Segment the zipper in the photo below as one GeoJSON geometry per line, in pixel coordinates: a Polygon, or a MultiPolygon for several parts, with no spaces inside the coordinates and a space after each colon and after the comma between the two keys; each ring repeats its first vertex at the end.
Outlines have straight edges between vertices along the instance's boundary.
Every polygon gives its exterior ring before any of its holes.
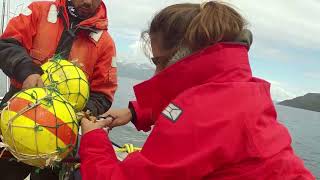
{"type": "Polygon", "coordinates": [[[68,59],[73,45],[74,41],[76,38],[77,33],[81,30],[83,30],[89,32],[97,32],[97,30],[91,27],[83,26],[78,26],[80,25],[73,26],[72,22],[71,24],[70,22],[70,26],[66,19],[66,18],[64,15],[64,7],[60,6],[59,9],[58,14],[58,18],[61,18],[64,28],[57,46],[55,54],[61,56],[61,58],[68,59]]]}

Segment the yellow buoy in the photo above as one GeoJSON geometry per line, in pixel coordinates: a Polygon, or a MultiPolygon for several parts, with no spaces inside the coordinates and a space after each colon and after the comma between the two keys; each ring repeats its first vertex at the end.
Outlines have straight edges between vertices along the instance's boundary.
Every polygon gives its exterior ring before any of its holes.
{"type": "Polygon", "coordinates": [[[62,96],[68,101],[72,104],[76,111],[80,111],[83,110],[86,104],[89,97],[90,90],[89,89],[89,84],[86,76],[84,72],[78,67],[67,60],[56,59],[50,61],[46,63],[41,66],[44,72],[42,76],[43,81],[46,86],[55,87],[62,96]]]}
{"type": "Polygon", "coordinates": [[[42,168],[48,166],[53,165],[54,163],[63,159],[72,151],[76,144],[79,124],[73,108],[62,96],[54,92],[44,88],[34,88],[19,92],[8,103],[7,107],[5,107],[1,114],[1,129],[3,142],[8,145],[10,151],[18,160],[30,165],[42,168]]]}

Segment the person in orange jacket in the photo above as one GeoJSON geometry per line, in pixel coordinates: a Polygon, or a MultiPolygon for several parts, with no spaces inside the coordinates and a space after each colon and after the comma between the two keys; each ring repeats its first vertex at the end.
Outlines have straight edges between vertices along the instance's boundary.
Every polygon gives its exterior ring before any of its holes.
{"type": "MultiPolygon", "coordinates": [[[[40,76],[43,72],[40,66],[50,58],[58,55],[71,61],[75,60],[82,65],[82,69],[87,75],[90,85],[90,97],[85,109],[92,111],[91,114],[96,116],[108,110],[111,106],[117,86],[116,50],[113,40],[108,32],[108,27],[107,10],[105,4],[100,0],[57,0],[55,1],[47,1],[33,2],[19,15],[11,19],[0,39],[0,68],[10,79],[10,90],[5,96],[1,104],[3,105],[17,92],[24,89],[44,86],[40,76]]],[[[15,175],[20,176],[15,169],[17,163],[0,160],[1,179],[16,179],[15,175]],[[5,168],[1,164],[14,164],[5,168]],[[6,172],[16,172],[11,174],[6,177],[6,172]]],[[[30,171],[23,165],[20,169],[26,169],[26,174],[30,171]]]]}
{"type": "Polygon", "coordinates": [[[287,128],[278,122],[275,108],[270,95],[270,84],[264,80],[254,77],[250,66],[248,52],[252,41],[250,32],[245,29],[246,21],[235,9],[218,1],[210,1],[203,4],[178,4],[170,6],[160,11],[154,18],[147,33],[151,38],[152,59],[156,67],[156,73],[152,78],[134,87],[136,101],[130,103],[129,108],[110,110],[103,115],[108,118],[95,121],[91,121],[85,118],[81,121],[83,134],[80,145],[81,173],[83,180],[129,180],[133,179],[144,180],[262,180],[311,180],[316,179],[304,165],[302,160],[295,153],[291,145],[291,138],[287,128]],[[149,131],[153,128],[141,151],[130,154],[121,163],[117,158],[108,135],[102,128],[106,126],[113,127],[131,122],[140,130],[149,131]]]}

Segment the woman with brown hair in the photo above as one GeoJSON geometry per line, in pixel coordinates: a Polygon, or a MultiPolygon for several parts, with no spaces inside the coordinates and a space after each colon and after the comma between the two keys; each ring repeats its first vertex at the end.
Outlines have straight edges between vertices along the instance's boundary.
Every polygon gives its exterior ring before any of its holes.
{"type": "Polygon", "coordinates": [[[142,36],[149,35],[151,48],[153,56],[152,60],[156,66],[156,74],[150,79],[134,87],[137,100],[129,103],[129,108],[109,110],[105,115],[111,115],[114,119],[107,118],[97,122],[86,119],[82,120],[83,135],[80,147],[82,179],[230,179],[315,179],[305,167],[303,163],[295,154],[291,146],[291,138],[286,128],[277,121],[277,115],[270,94],[270,84],[263,80],[253,77],[248,58],[248,53],[252,40],[251,32],[245,30],[246,22],[237,11],[225,4],[215,1],[211,1],[204,4],[178,4],[167,7],[157,14],[152,21],[149,30],[142,36]],[[118,162],[108,136],[101,128],[118,126],[128,124],[131,120],[139,130],[149,131],[153,125],[154,127],[141,152],[131,154],[122,162],[118,162]]]}

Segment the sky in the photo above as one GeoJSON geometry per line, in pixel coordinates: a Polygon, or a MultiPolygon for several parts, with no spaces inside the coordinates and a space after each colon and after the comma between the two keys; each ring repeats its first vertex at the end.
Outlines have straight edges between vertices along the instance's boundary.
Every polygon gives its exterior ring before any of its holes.
{"type": "MultiPolygon", "coordinates": [[[[320,4],[320,0],[271,0],[265,1],[243,0],[230,0],[226,2],[231,4],[248,20],[249,24],[248,28],[254,33],[254,43],[250,52],[250,61],[255,76],[263,78],[271,82],[274,99],[281,100],[301,95],[310,92],[320,92],[320,36],[316,35],[320,32],[319,14],[320,4]]],[[[116,41],[120,60],[123,55],[123,60],[133,62],[148,62],[138,50],[139,46],[139,38],[140,32],[146,29],[155,13],[170,4],[186,2],[198,3],[202,1],[196,0],[133,0],[124,2],[119,0],[107,0],[106,3],[109,9],[110,31],[116,41]]]]}
{"type": "MultiPolygon", "coordinates": [[[[274,99],[278,101],[302,95],[311,92],[316,92],[320,93],[320,37],[318,34],[320,30],[319,16],[320,0],[270,0],[266,1],[246,0],[225,0],[235,8],[246,18],[249,23],[248,28],[253,32],[254,38],[254,42],[250,52],[250,62],[255,76],[268,80],[272,85],[272,94],[274,99]]],[[[155,13],[167,6],[172,4],[188,2],[193,3],[199,3],[204,2],[201,0],[104,0],[108,8],[109,24],[109,30],[116,43],[118,60],[122,62],[143,64],[151,62],[143,55],[140,46],[140,33],[147,28],[155,13]]],[[[18,12],[22,7],[20,4],[27,5],[30,0],[10,0],[12,11],[18,12]]]]}

